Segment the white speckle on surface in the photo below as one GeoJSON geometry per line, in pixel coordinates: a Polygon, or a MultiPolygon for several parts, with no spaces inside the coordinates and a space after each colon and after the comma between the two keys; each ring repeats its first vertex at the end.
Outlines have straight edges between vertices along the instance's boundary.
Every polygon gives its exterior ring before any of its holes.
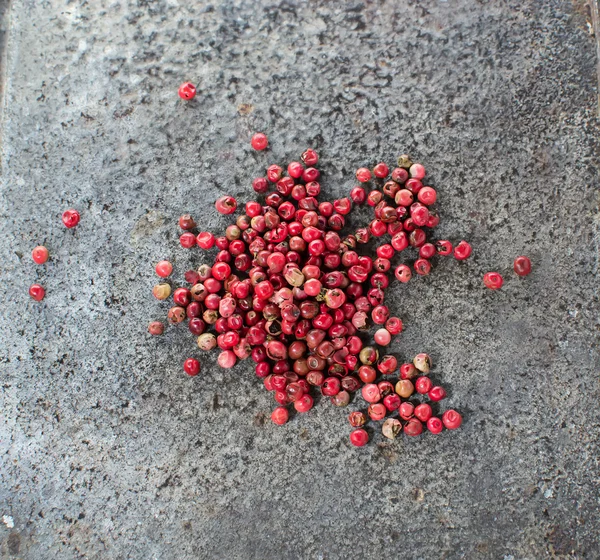
{"type": "Polygon", "coordinates": [[[14,528],[14,520],[12,516],[4,515],[3,514],[2,521],[6,526],[6,527],[10,529],[14,528]]]}
{"type": "Polygon", "coordinates": [[[544,492],[544,497],[548,499],[553,497],[553,490],[551,489],[549,489],[544,492]]]}

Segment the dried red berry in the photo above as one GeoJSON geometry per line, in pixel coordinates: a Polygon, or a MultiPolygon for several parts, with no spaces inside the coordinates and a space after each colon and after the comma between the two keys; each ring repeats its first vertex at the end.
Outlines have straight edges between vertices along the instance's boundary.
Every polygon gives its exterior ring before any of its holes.
{"type": "Polygon", "coordinates": [[[451,409],[445,412],[442,417],[442,421],[445,427],[450,430],[457,429],[462,423],[462,416],[456,411],[451,409]]]}
{"type": "Polygon", "coordinates": [[[181,84],[178,90],[179,97],[185,100],[190,100],[194,98],[196,94],[196,88],[193,83],[188,82],[184,82],[186,83],[181,84]]]}
{"type": "Polygon", "coordinates": [[[183,367],[186,374],[190,376],[195,376],[199,374],[200,370],[200,364],[198,360],[192,358],[188,358],[184,363],[183,367]]]}
{"type": "Polygon", "coordinates": [[[489,272],[484,275],[483,280],[484,285],[488,288],[492,290],[497,290],[501,288],[503,284],[503,280],[502,276],[498,273],[494,272],[489,272]]]}
{"type": "Polygon", "coordinates": [[[36,264],[42,264],[46,263],[49,257],[49,253],[47,248],[43,246],[38,246],[33,249],[32,254],[32,258],[36,264]]]}
{"type": "Polygon", "coordinates": [[[80,220],[80,215],[78,211],[73,209],[70,209],[65,211],[62,215],[62,221],[66,228],[71,228],[76,227],[80,220]]]}
{"type": "Polygon", "coordinates": [[[289,413],[286,407],[282,406],[277,406],[273,411],[271,415],[272,422],[278,425],[283,425],[288,421],[289,417],[289,413]]]}
{"type": "Polygon", "coordinates": [[[364,429],[360,428],[351,432],[350,437],[350,441],[354,446],[361,447],[367,444],[369,440],[368,433],[364,429]]]}
{"type": "Polygon", "coordinates": [[[29,290],[29,294],[33,299],[37,301],[41,301],[45,296],[45,290],[41,285],[37,284],[34,284],[30,286],[29,290]]]}
{"type": "Polygon", "coordinates": [[[518,256],[514,261],[513,267],[516,274],[523,277],[528,275],[531,271],[531,262],[529,258],[525,256],[518,256]]]}
{"type": "Polygon", "coordinates": [[[228,215],[234,213],[237,207],[237,203],[234,197],[230,196],[221,196],[215,203],[215,207],[218,212],[224,215],[228,215]]]}
{"type": "Polygon", "coordinates": [[[471,255],[472,251],[470,244],[463,240],[454,248],[454,255],[457,260],[465,260],[471,255]]]}
{"type": "Polygon", "coordinates": [[[268,139],[266,135],[262,133],[257,133],[253,135],[251,141],[251,145],[255,150],[260,151],[265,150],[268,144],[268,139]]]}

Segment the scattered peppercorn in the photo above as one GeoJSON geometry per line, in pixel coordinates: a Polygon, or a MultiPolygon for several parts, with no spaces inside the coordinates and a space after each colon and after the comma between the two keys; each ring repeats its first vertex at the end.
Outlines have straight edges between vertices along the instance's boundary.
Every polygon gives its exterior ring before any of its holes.
{"type": "Polygon", "coordinates": [[[49,257],[49,252],[47,248],[43,246],[38,246],[33,249],[32,254],[32,258],[36,264],[42,264],[46,263],[49,257]]]}
{"type": "Polygon", "coordinates": [[[179,88],[178,93],[179,97],[185,100],[191,100],[195,97],[196,93],[196,88],[193,84],[189,82],[184,82],[186,83],[181,84],[179,88]]]}

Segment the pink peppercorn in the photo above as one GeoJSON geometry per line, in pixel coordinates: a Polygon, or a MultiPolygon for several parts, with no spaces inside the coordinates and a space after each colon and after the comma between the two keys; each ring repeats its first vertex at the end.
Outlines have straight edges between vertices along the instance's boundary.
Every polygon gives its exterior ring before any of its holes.
{"type": "Polygon", "coordinates": [[[434,434],[438,434],[442,432],[443,426],[442,421],[437,417],[432,417],[427,420],[427,427],[430,432],[434,434]]]}
{"type": "Polygon", "coordinates": [[[251,140],[251,144],[254,149],[258,151],[261,151],[267,148],[268,143],[268,139],[266,135],[262,133],[257,133],[253,135],[251,140]]]}
{"type": "Polygon", "coordinates": [[[181,84],[178,90],[179,97],[185,100],[191,100],[195,97],[196,93],[196,89],[195,85],[190,82],[186,82],[181,84]]]}
{"type": "Polygon", "coordinates": [[[361,447],[367,444],[369,440],[368,433],[364,429],[360,428],[359,429],[353,430],[350,435],[350,441],[354,446],[361,447]]]}
{"type": "Polygon", "coordinates": [[[283,425],[288,421],[289,417],[289,413],[286,407],[282,406],[278,406],[272,411],[271,417],[272,421],[277,425],[283,425]]]}
{"type": "Polygon", "coordinates": [[[445,427],[450,430],[457,429],[462,423],[462,416],[456,411],[451,409],[445,412],[442,417],[442,421],[445,427]]]}

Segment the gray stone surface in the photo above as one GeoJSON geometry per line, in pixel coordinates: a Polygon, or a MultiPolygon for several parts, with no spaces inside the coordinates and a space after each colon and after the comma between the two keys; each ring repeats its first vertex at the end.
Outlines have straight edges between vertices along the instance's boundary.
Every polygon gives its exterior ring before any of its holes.
{"type": "Polygon", "coordinates": [[[598,133],[594,39],[589,35],[584,1],[486,1],[286,2],[150,0],[14,0],[2,23],[8,31],[3,72],[0,321],[0,515],[12,516],[0,525],[0,553],[4,559],[194,559],[493,558],[497,559],[600,558],[598,331],[598,133]],[[227,223],[211,206],[219,192],[250,199],[249,183],[268,163],[289,161],[307,146],[317,147],[322,157],[325,193],[333,197],[349,191],[355,169],[408,151],[425,163],[440,194],[440,238],[471,239],[475,256],[466,264],[442,261],[432,275],[394,288],[390,306],[407,325],[393,348],[403,359],[428,350],[436,363],[434,377],[451,387],[447,405],[464,411],[465,425],[459,432],[388,443],[376,432],[365,450],[350,448],[346,413],[321,401],[313,412],[279,428],[264,420],[274,404],[246,363],[226,372],[215,368],[215,355],[203,358],[204,373],[193,381],[180,373],[183,359],[196,353],[192,335],[174,327],[160,340],[149,338],[145,326],[167,310],[150,296],[154,261],[173,258],[178,276],[202,257],[178,248],[176,218],[185,210],[216,231],[227,223]],[[509,272],[513,258],[524,252],[533,258],[534,274],[521,281],[509,272]],[[506,287],[498,294],[481,288],[481,275],[492,268],[506,273],[506,287]],[[181,103],[175,91],[184,78],[197,82],[201,91],[193,103],[181,103]],[[255,129],[269,133],[271,152],[251,153],[248,140],[255,129]],[[38,242],[48,245],[53,260],[45,267],[34,266],[28,253],[38,242]],[[61,210],[72,206],[81,210],[81,226],[67,232],[60,223],[61,210]],[[27,286],[41,280],[49,292],[42,304],[28,300],[27,286]]]}

